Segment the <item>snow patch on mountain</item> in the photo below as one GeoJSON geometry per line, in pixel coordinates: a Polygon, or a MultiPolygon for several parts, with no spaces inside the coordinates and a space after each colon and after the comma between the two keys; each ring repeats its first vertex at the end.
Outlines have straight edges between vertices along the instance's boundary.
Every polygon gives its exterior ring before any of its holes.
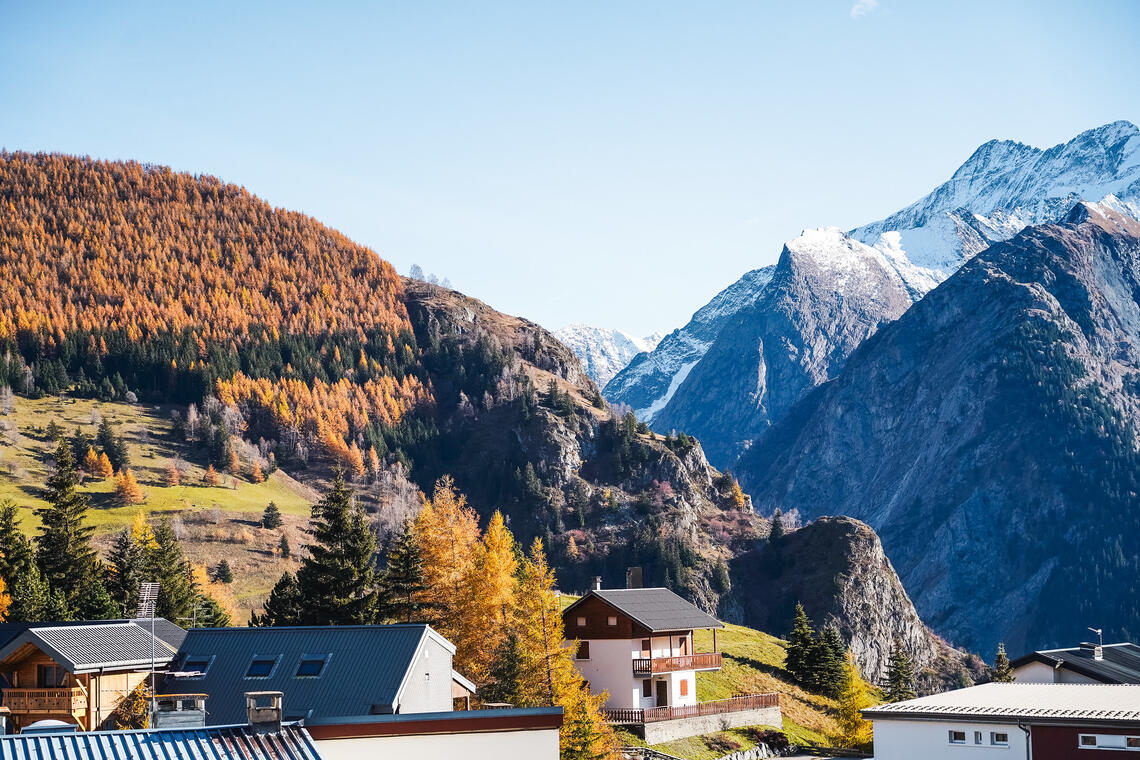
{"type": "Polygon", "coordinates": [[[663,333],[655,333],[640,339],[620,330],[594,327],[583,324],[573,324],[556,331],[555,336],[575,353],[582,362],[591,378],[601,387],[629,363],[636,355],[653,350],[663,337],[663,333]]]}

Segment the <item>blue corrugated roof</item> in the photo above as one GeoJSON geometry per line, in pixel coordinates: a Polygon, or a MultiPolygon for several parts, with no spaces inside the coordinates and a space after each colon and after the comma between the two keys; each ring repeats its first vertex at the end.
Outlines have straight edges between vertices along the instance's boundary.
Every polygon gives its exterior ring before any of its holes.
{"type": "Polygon", "coordinates": [[[262,733],[247,725],[223,726],[187,729],[156,729],[129,731],[111,731],[0,736],[0,760],[170,760],[174,758],[181,760],[321,760],[308,732],[301,725],[285,724],[279,731],[262,733]]]}
{"type": "Polygon", "coordinates": [[[207,693],[207,721],[210,725],[236,723],[246,720],[245,691],[281,691],[284,695],[284,715],[288,718],[310,718],[370,715],[373,705],[392,705],[424,637],[433,636],[454,652],[453,647],[425,624],[408,625],[191,629],[183,643],[175,667],[184,671],[188,660],[206,659],[210,661],[204,676],[197,678],[166,677],[160,690],[165,694],[207,693]],[[320,677],[296,677],[297,669],[303,655],[329,656],[320,677]],[[245,678],[254,657],[276,660],[268,678],[245,678]]]}

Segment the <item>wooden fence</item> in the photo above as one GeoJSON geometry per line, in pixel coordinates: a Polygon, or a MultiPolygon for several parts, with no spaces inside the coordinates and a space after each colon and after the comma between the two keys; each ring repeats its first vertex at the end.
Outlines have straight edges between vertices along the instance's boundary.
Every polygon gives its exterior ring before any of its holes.
{"type": "Polygon", "coordinates": [[[673,707],[607,709],[602,711],[608,723],[618,724],[641,724],[692,717],[712,715],[779,706],[779,693],[766,693],[698,703],[694,705],[673,707]]]}

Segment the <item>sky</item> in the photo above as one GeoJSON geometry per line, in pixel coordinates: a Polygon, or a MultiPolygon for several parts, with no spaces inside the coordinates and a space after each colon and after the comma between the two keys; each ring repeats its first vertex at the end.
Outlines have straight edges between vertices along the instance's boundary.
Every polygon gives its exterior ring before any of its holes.
{"type": "Polygon", "coordinates": [[[644,335],[673,329],[745,271],[777,261],[783,242],[807,228],[830,225],[848,228],[889,215],[934,188],[987,139],[1011,138],[1044,148],[1117,118],[1140,123],[1140,2],[995,2],[904,0],[802,0],[798,2],[557,2],[181,3],[82,3],[0,0],[0,148],[148,161],[241,184],[276,206],[303,211],[370,247],[405,274],[414,263],[496,308],[554,328],[578,322],[644,335]]]}

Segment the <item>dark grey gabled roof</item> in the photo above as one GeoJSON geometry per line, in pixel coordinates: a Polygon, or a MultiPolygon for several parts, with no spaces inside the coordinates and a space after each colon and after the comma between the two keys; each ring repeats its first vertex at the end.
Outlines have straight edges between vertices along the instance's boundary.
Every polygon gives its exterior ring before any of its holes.
{"type": "Polygon", "coordinates": [[[191,629],[187,633],[174,668],[185,672],[188,659],[209,661],[202,677],[166,676],[160,688],[165,694],[207,693],[207,722],[212,725],[242,722],[246,716],[245,691],[283,691],[285,718],[320,718],[369,715],[374,705],[395,706],[418,651],[431,638],[454,655],[454,646],[427,625],[419,624],[392,625],[191,629]],[[303,655],[329,656],[320,677],[297,677],[296,672],[303,655]],[[276,660],[269,677],[245,678],[255,654],[257,658],[276,660]]]}
{"type": "Polygon", "coordinates": [[[565,610],[564,615],[589,598],[597,597],[643,626],[651,632],[659,632],[694,629],[722,628],[723,624],[667,588],[642,588],[638,589],[614,589],[592,590],[565,610]]]}
{"type": "MultiPolygon", "coordinates": [[[[144,619],[125,619],[90,621],[49,621],[0,623],[0,647],[2,647],[29,629],[83,626],[90,625],[133,622],[143,627],[148,631],[151,629],[151,621],[148,617],[144,619]]],[[[154,619],[155,636],[175,649],[179,647],[187,632],[179,626],[164,618],[159,617],[154,619]]]]}
{"type": "Polygon", "coordinates": [[[29,628],[0,648],[0,662],[6,659],[28,644],[34,646],[73,673],[89,672],[102,669],[120,669],[125,670],[150,666],[152,659],[162,667],[174,657],[176,650],[156,635],[152,638],[150,632],[131,622],[105,622],[87,624],[29,628]]]}
{"type": "Polygon", "coordinates": [[[1011,664],[1015,669],[1031,662],[1040,662],[1055,667],[1060,666],[1105,684],[1140,684],[1140,646],[1128,642],[1102,645],[1103,659],[1096,660],[1090,647],[1078,647],[1036,651],[1016,659],[1011,664]]]}
{"type": "Polygon", "coordinates": [[[284,724],[279,731],[261,732],[248,725],[202,728],[114,731],[25,734],[0,737],[0,760],[317,760],[321,758],[308,732],[300,725],[284,724]]]}

